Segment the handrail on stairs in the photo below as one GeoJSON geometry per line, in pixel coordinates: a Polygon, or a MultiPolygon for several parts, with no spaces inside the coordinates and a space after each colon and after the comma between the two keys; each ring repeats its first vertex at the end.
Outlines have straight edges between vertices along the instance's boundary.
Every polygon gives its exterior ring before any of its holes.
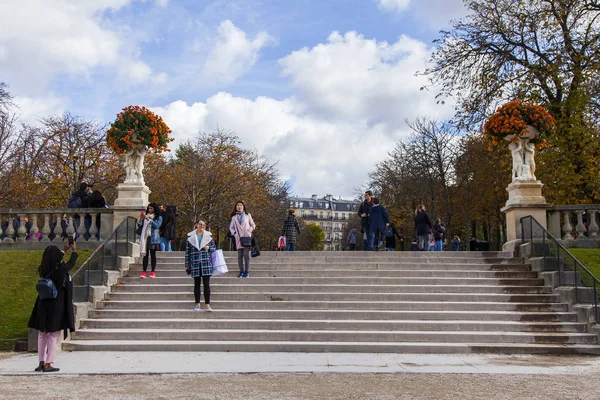
{"type": "Polygon", "coordinates": [[[127,217],[116,227],[109,237],[102,242],[72,276],[72,279],[74,288],[73,293],[74,301],[84,302],[88,301],[90,286],[95,285],[102,285],[104,280],[104,271],[117,268],[118,257],[128,252],[128,243],[135,240],[136,219],[132,217],[127,217]]]}
{"type": "Polygon", "coordinates": [[[600,280],[587,268],[568,251],[566,247],[562,244],[532,216],[525,216],[520,219],[522,243],[531,243],[531,253],[533,257],[543,257],[545,262],[551,258],[555,258],[558,269],[558,280],[559,286],[574,286],[575,290],[575,303],[580,301],[578,287],[589,287],[593,286],[593,297],[594,315],[597,323],[600,323],[600,317],[598,307],[598,290],[600,287],[600,280]],[[573,273],[573,278],[570,283],[565,273],[571,271],[571,265],[573,273]],[[583,274],[580,285],[579,276],[582,271],[583,274]],[[588,286],[584,285],[586,282],[588,286]]]}

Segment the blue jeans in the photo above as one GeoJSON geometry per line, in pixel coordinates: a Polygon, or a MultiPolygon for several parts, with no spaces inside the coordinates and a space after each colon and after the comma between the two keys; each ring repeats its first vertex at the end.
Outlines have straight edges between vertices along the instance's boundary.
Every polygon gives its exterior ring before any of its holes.
{"type": "Polygon", "coordinates": [[[161,237],[160,240],[160,245],[161,251],[165,251],[170,252],[172,251],[171,246],[171,241],[163,237],[161,237]]]}
{"type": "Polygon", "coordinates": [[[425,251],[428,249],[429,245],[429,234],[423,234],[425,235],[420,235],[418,236],[419,242],[419,250],[424,251],[425,251]]]}
{"type": "Polygon", "coordinates": [[[286,243],[285,251],[295,251],[295,243],[286,243]]]}
{"type": "Polygon", "coordinates": [[[441,240],[436,240],[435,252],[436,251],[443,251],[443,240],[439,239],[441,240]]]}
{"type": "Polygon", "coordinates": [[[367,230],[367,234],[366,245],[364,250],[367,251],[371,251],[375,250],[375,249],[373,245],[374,237],[374,232],[367,230]]]}

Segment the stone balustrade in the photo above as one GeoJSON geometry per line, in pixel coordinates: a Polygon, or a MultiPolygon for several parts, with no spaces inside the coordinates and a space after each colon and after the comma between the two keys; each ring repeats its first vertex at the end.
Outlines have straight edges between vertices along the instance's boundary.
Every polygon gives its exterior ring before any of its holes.
{"type": "Polygon", "coordinates": [[[553,206],[547,211],[548,223],[548,230],[555,238],[560,239],[567,243],[576,241],[580,242],[585,241],[600,241],[599,228],[599,224],[600,204],[585,204],[581,205],[567,205],[553,206]]]}
{"type": "Polygon", "coordinates": [[[109,236],[113,229],[113,210],[104,208],[69,208],[67,209],[0,209],[0,247],[25,248],[39,249],[53,243],[62,243],[65,236],[72,236],[76,238],[78,245],[85,244],[83,248],[94,247],[101,241],[109,236]],[[62,223],[64,215],[66,224],[62,223]]]}

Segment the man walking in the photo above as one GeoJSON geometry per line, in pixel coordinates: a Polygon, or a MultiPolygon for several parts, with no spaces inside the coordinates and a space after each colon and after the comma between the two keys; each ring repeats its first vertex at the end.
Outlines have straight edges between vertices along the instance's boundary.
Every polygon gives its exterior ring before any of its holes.
{"type": "Polygon", "coordinates": [[[358,213],[361,219],[361,233],[366,235],[364,246],[364,250],[368,251],[372,250],[371,246],[373,235],[369,228],[369,220],[371,208],[373,204],[372,201],[373,192],[369,190],[365,192],[365,200],[361,204],[359,208],[358,213]]]}

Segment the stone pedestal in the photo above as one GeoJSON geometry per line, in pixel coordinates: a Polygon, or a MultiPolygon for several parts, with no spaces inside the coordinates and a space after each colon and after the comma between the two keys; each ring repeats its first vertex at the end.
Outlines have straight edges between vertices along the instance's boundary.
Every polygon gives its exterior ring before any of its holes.
{"type": "Polygon", "coordinates": [[[122,183],[117,186],[118,196],[112,207],[114,211],[113,216],[113,227],[117,227],[120,222],[124,220],[128,215],[138,219],[141,211],[145,211],[149,201],[150,189],[145,184],[135,183],[122,183]]]}
{"type": "Polygon", "coordinates": [[[544,228],[547,228],[546,215],[547,210],[552,206],[547,203],[541,192],[543,185],[540,181],[531,181],[514,181],[508,185],[507,190],[509,194],[509,198],[501,211],[506,214],[506,219],[507,241],[503,246],[503,251],[514,251],[517,246],[521,243],[521,229],[520,218],[532,215],[544,228]]]}

